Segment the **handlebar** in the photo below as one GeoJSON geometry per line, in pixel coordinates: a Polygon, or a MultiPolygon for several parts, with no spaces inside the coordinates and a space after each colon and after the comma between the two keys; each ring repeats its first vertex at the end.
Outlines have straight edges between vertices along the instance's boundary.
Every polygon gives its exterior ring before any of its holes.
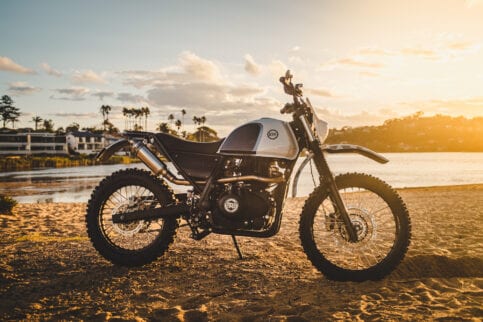
{"type": "MultiPolygon", "coordinates": [[[[293,96],[294,103],[292,104],[287,103],[280,111],[281,114],[287,113],[291,113],[295,111],[296,107],[301,104],[301,100],[298,99],[303,96],[302,90],[303,84],[293,84],[292,81],[293,76],[290,72],[290,70],[286,70],[285,76],[280,77],[279,81],[283,84],[284,92],[289,95],[293,96]]],[[[303,105],[303,100],[302,103],[303,105]]]]}

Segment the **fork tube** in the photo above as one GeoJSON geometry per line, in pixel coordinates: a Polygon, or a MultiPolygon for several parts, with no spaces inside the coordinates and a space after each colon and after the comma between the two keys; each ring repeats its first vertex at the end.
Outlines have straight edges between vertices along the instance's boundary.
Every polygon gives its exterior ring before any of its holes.
{"type": "Polygon", "coordinates": [[[334,206],[341,216],[344,223],[349,236],[350,242],[357,242],[357,235],[354,227],[351,222],[346,208],[342,199],[340,195],[333,175],[326,160],[325,156],[322,151],[319,144],[318,140],[311,143],[311,149],[314,154],[314,161],[316,166],[319,173],[321,185],[327,187],[330,198],[334,206]]]}

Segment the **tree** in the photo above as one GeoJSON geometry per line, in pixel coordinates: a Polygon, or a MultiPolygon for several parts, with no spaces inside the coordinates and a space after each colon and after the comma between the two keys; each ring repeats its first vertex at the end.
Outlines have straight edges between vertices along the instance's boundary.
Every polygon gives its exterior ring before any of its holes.
{"type": "Polygon", "coordinates": [[[43,122],[43,127],[46,132],[50,132],[50,133],[54,132],[54,124],[52,120],[50,119],[45,119],[43,122]]]}
{"type": "Polygon", "coordinates": [[[145,106],[147,107],[142,107],[141,109],[143,116],[144,114],[145,121],[145,125],[144,127],[147,132],[147,121],[149,114],[150,116],[150,111],[149,107],[145,106]]]}
{"type": "Polygon", "coordinates": [[[125,128],[126,130],[130,130],[132,125],[132,117],[134,116],[134,112],[133,109],[125,107],[124,106],[122,112],[125,119],[125,128]]]}
{"type": "Polygon", "coordinates": [[[33,117],[32,118],[32,122],[36,123],[35,124],[35,130],[36,132],[38,128],[38,124],[44,120],[39,116],[35,116],[33,117]]]}
{"type": "Polygon", "coordinates": [[[201,139],[205,140],[201,142],[210,142],[219,140],[219,138],[216,131],[206,126],[201,126],[197,128],[197,129],[194,133],[190,133],[186,136],[188,140],[197,141],[201,141],[201,139]]]}
{"type": "Polygon", "coordinates": [[[173,114],[169,114],[168,119],[172,125],[174,119],[175,119],[174,115],[173,114]]]}
{"type": "Polygon", "coordinates": [[[104,127],[104,131],[106,131],[106,124],[108,124],[109,123],[108,118],[108,116],[110,112],[112,109],[112,107],[108,105],[103,105],[100,107],[100,111],[103,117],[104,121],[103,123],[104,127]]]}
{"type": "MultiPolygon", "coordinates": [[[[200,118],[200,122],[202,125],[203,128],[206,121],[207,120],[205,116],[203,116],[200,118]]],[[[205,142],[205,140],[204,136],[205,132],[203,131],[201,131],[201,137],[202,137],[201,141],[204,142],[205,142]]]]}
{"type": "Polygon", "coordinates": [[[72,123],[66,127],[66,132],[75,132],[79,131],[80,127],[80,125],[78,123],[74,122],[72,123]]]}
{"type": "Polygon", "coordinates": [[[177,136],[175,135],[177,135],[176,131],[172,129],[170,124],[163,122],[161,124],[160,122],[157,128],[160,132],[169,134],[177,136]]]}
{"type": "Polygon", "coordinates": [[[20,115],[19,109],[13,106],[13,100],[7,95],[3,95],[0,101],[0,115],[2,118],[3,123],[3,127],[5,128],[7,123],[11,122],[13,127],[15,126],[15,122],[18,121],[18,118],[20,115]]]}
{"type": "Polygon", "coordinates": [[[182,125],[182,124],[181,120],[177,119],[175,123],[175,125],[177,128],[178,129],[177,132],[179,132],[182,125]]]}

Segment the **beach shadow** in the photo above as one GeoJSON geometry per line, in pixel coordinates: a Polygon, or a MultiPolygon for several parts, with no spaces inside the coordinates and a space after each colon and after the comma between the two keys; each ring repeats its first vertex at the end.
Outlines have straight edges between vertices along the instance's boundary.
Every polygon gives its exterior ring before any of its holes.
{"type": "Polygon", "coordinates": [[[463,277],[483,277],[483,259],[479,258],[466,256],[458,258],[450,258],[439,255],[418,255],[411,257],[406,257],[393,274],[391,274],[391,277],[404,278],[440,278],[463,277]]]}

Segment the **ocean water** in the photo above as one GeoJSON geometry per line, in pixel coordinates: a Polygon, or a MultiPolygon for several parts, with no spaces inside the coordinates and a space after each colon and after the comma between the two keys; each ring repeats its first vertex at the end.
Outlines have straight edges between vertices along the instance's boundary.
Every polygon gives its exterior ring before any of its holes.
{"type": "MultiPolygon", "coordinates": [[[[358,172],[367,173],[380,178],[396,188],[470,184],[475,183],[483,183],[483,153],[383,153],[391,162],[382,165],[364,157],[352,154],[342,155],[328,155],[328,162],[334,174],[350,172],[358,172]]],[[[14,195],[16,200],[26,203],[37,202],[86,202],[89,198],[92,189],[106,176],[120,169],[137,167],[145,168],[144,164],[131,164],[129,165],[108,165],[27,171],[0,173],[0,193],[14,195]]],[[[306,196],[315,188],[310,171],[311,166],[307,165],[301,175],[298,183],[297,196],[306,196]]],[[[317,174],[313,166],[314,177],[317,185],[317,174]]],[[[175,187],[175,191],[183,191],[184,187],[175,187]]],[[[303,161],[302,157],[297,163],[296,168],[303,161]]],[[[288,195],[292,195],[290,190],[288,195]]]]}

